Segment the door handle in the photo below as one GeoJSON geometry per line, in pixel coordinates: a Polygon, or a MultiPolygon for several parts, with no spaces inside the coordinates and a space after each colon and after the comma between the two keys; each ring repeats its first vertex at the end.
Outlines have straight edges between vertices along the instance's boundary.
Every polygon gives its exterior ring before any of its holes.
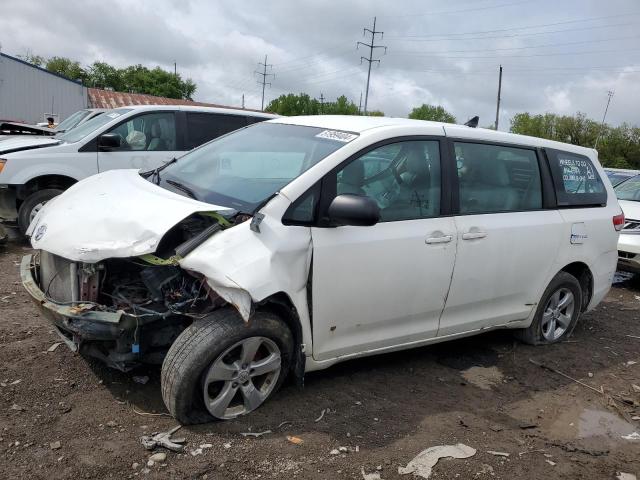
{"type": "Polygon", "coordinates": [[[462,237],[463,240],[468,240],[484,238],[488,235],[486,232],[479,231],[476,231],[472,232],[468,232],[463,234],[462,237]]]}
{"type": "Polygon", "coordinates": [[[452,235],[444,235],[440,236],[428,237],[425,241],[426,244],[436,244],[447,243],[452,241],[452,235]]]}

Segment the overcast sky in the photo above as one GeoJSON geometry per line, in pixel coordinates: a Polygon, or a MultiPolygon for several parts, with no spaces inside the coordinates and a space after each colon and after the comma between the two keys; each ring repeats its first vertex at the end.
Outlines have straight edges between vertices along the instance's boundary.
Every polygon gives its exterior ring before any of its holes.
{"type": "Polygon", "coordinates": [[[26,0],[1,0],[0,41],[4,53],[17,55],[29,52],[46,56],[67,56],[88,65],[97,59],[120,66],[135,64],[172,69],[175,60],[180,74],[193,79],[198,87],[194,100],[239,106],[244,92],[247,108],[260,108],[260,90],[253,73],[266,54],[275,76],[266,91],[266,102],[283,93],[301,92],[332,99],[344,93],[357,104],[366,84],[366,63],[360,64],[360,55],[368,56],[368,49],[356,49],[356,41],[370,42],[371,36],[363,36],[363,27],[372,28],[373,16],[377,16],[376,29],[384,32],[384,38],[376,37],[376,44],[388,46],[375,52],[381,63],[372,67],[369,108],[382,110],[389,116],[406,116],[413,107],[423,103],[440,104],[455,114],[460,122],[479,114],[482,127],[494,123],[499,64],[504,70],[500,129],[508,129],[510,116],[521,111],[573,114],[579,110],[600,121],[610,89],[615,91],[607,119],[612,125],[624,122],[639,124],[640,100],[640,0],[428,0],[254,1],[157,0],[148,1],[26,0]]]}

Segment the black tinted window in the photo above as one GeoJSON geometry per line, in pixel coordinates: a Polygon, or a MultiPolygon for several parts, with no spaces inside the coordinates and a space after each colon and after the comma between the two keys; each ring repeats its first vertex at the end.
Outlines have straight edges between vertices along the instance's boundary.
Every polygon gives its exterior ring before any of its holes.
{"type": "Polygon", "coordinates": [[[546,150],[556,191],[558,206],[599,205],[605,205],[607,200],[606,189],[592,161],[587,156],[551,149],[546,150]]]}
{"type": "Polygon", "coordinates": [[[542,208],[541,180],[536,151],[526,149],[495,145],[455,142],[455,150],[459,183],[459,192],[460,214],[531,210],[542,208]]]}
{"type": "Polygon", "coordinates": [[[187,112],[187,149],[192,149],[222,135],[246,126],[247,122],[245,116],[202,113],[191,113],[187,112]]]}

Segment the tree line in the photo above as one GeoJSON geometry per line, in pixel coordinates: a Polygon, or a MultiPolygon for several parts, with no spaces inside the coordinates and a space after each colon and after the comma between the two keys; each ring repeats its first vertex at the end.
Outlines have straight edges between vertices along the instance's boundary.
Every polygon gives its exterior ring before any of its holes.
{"type": "MultiPolygon", "coordinates": [[[[510,132],[525,135],[543,138],[590,148],[594,148],[596,141],[601,163],[606,167],[640,169],[640,127],[624,123],[616,127],[598,122],[579,112],[575,115],[559,115],[551,113],[535,114],[526,112],[515,114],[511,120],[510,132]]],[[[270,112],[288,116],[328,114],[361,115],[358,106],[343,95],[334,102],[321,102],[304,93],[299,95],[291,94],[282,95],[270,102],[266,110],[270,112]]],[[[424,104],[415,108],[408,114],[408,118],[449,123],[457,123],[456,117],[441,106],[424,104]]],[[[384,115],[383,111],[368,112],[368,115],[384,115]]]]}
{"type": "Polygon", "coordinates": [[[55,56],[48,58],[29,53],[17,56],[23,60],[52,72],[83,83],[85,86],[112,89],[119,92],[139,93],[171,98],[191,100],[198,86],[189,78],[183,80],[180,74],[175,74],[157,67],[151,69],[140,64],[119,68],[104,62],[97,61],[88,66],[83,66],[77,61],[64,57],[55,56]]]}

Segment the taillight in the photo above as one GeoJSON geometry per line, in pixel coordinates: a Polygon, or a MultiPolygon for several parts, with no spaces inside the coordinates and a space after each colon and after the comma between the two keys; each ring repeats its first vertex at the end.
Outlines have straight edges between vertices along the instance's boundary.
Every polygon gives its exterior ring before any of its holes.
{"type": "Polygon", "coordinates": [[[620,214],[613,217],[613,225],[615,230],[617,231],[621,231],[623,227],[625,222],[625,218],[624,214],[620,214]]]}
{"type": "Polygon", "coordinates": [[[0,171],[1,173],[5,165],[6,161],[5,159],[0,159],[0,171]]]}

